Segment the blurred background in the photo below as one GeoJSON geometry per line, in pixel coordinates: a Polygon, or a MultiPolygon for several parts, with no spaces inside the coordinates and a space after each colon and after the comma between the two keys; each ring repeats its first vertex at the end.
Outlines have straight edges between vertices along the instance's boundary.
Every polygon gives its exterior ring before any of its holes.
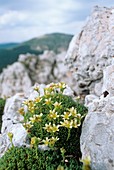
{"type": "MultiPolygon", "coordinates": [[[[13,56],[11,57],[17,58],[19,54],[24,53],[24,54],[28,52],[38,54],[39,52],[37,51],[42,51],[43,49],[29,48],[34,45],[38,42],[43,44],[44,42],[39,42],[39,38],[40,40],[42,39],[44,34],[58,33],[60,33],[70,34],[71,35],[66,35],[67,42],[65,43],[66,47],[68,46],[70,39],[71,41],[72,35],[78,34],[84,24],[87,17],[91,13],[92,7],[96,5],[109,7],[114,5],[112,4],[114,4],[113,0],[91,0],[93,1],[87,0],[79,0],[81,1],[75,0],[23,0],[16,1],[14,0],[0,0],[0,61],[7,56],[8,57],[13,56]],[[28,40],[33,39],[31,38],[36,38],[34,42],[34,44],[32,40],[28,42],[25,42],[28,40]],[[10,48],[14,48],[13,49],[9,51],[5,50],[10,48]],[[18,44],[23,42],[26,41],[22,44],[18,44]]],[[[53,34],[53,38],[57,38],[57,41],[61,41],[61,39],[59,39],[59,34],[58,34],[58,38],[57,35],[57,34],[53,34]]],[[[2,67],[0,63],[0,69],[4,66],[6,66],[5,61],[2,61],[2,67]]],[[[8,64],[12,63],[11,58],[8,64]]],[[[52,36],[48,38],[51,40],[47,40],[51,41],[52,36]]],[[[57,45],[52,43],[54,47],[55,46],[57,45]]]]}
{"type": "MultiPolygon", "coordinates": [[[[18,0],[20,1],[12,0],[0,0],[0,74],[0,82],[1,86],[5,86],[8,85],[8,88],[14,86],[15,86],[16,82],[20,79],[19,75],[23,72],[27,72],[28,79],[30,79],[30,85],[32,85],[36,82],[46,84],[52,82],[64,81],[70,85],[70,86],[74,87],[75,81],[72,77],[71,73],[64,64],[65,56],[68,49],[69,44],[73,36],[78,34],[85,23],[93,8],[93,6],[104,6],[109,7],[114,6],[114,0],[79,0],[81,1],[75,0],[18,0]]],[[[3,88],[0,89],[0,94],[2,93],[4,94],[1,96],[7,95],[3,93],[3,88]]],[[[17,83],[19,87],[22,84],[17,83]]],[[[21,80],[23,76],[21,74],[21,80]]],[[[21,91],[20,89],[16,91],[21,91]]],[[[11,95],[14,93],[12,91],[11,95]]],[[[15,92],[15,89],[12,90],[15,92]]]]}

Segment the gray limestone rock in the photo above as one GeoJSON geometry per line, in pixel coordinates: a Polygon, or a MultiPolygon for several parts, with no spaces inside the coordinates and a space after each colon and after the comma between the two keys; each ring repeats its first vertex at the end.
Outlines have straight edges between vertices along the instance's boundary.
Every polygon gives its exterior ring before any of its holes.
{"type": "Polygon", "coordinates": [[[96,6],[89,17],[88,17],[85,25],[82,29],[78,37],[74,36],[70,44],[66,57],[65,62],[69,67],[73,74],[76,80],[76,86],[77,91],[75,91],[79,94],[94,94],[98,96],[100,96],[102,92],[101,92],[103,73],[103,69],[110,64],[114,55],[114,8],[112,8],[100,7],[96,6]]]}
{"type": "Polygon", "coordinates": [[[32,84],[28,74],[23,64],[19,63],[20,62],[15,62],[15,63],[9,66],[5,69],[3,71],[0,75],[0,96],[4,98],[5,97],[10,97],[15,94],[19,92],[27,92],[25,91],[29,89],[27,88],[30,88],[32,84]]]}
{"type": "Polygon", "coordinates": [[[42,84],[48,84],[52,82],[64,82],[70,86],[74,91],[75,89],[75,80],[76,79],[72,78],[72,75],[68,68],[64,64],[64,58],[66,54],[66,53],[64,50],[62,53],[58,54],[56,54],[52,51],[44,51],[44,53],[40,55],[36,56],[37,55],[26,53],[28,54],[23,54],[19,55],[19,57],[18,62],[15,63],[9,66],[5,69],[3,71],[0,75],[0,97],[8,97],[14,95],[19,92],[24,92],[37,82],[37,83],[42,84]]]}
{"type": "Polygon", "coordinates": [[[23,116],[21,116],[18,112],[18,110],[21,106],[22,102],[24,99],[24,95],[21,93],[17,93],[16,95],[12,97],[7,99],[6,102],[4,110],[4,113],[2,119],[2,125],[0,139],[0,158],[11,145],[8,135],[9,132],[13,133],[13,144],[16,146],[23,146],[26,141],[26,137],[27,133],[26,131],[20,122],[23,120],[23,116]]]}
{"type": "Polygon", "coordinates": [[[52,51],[44,51],[44,53],[38,56],[32,55],[28,53],[29,54],[21,54],[19,57],[18,61],[22,63],[26,68],[26,70],[28,73],[32,82],[32,84],[35,84],[36,82],[40,84],[48,84],[52,82],[64,82],[70,86],[73,90],[77,90],[75,88],[75,80],[72,76],[72,74],[67,67],[67,66],[64,65],[64,60],[66,53],[66,51],[61,52],[63,53],[57,54],[56,54],[52,51]]]}
{"type": "Polygon", "coordinates": [[[94,95],[90,95],[86,96],[85,103],[88,108],[88,113],[84,121],[82,129],[81,140],[81,146],[82,156],[84,159],[87,155],[91,157],[91,164],[92,170],[114,170],[114,65],[110,65],[104,70],[103,85],[102,91],[103,93],[99,98],[94,95]]]}
{"type": "Polygon", "coordinates": [[[114,96],[114,83],[113,85],[114,79],[114,65],[110,65],[112,66],[108,66],[104,71],[104,75],[103,79],[103,83],[104,81],[102,89],[102,93],[107,91],[107,94],[108,92],[110,96],[114,96]]]}

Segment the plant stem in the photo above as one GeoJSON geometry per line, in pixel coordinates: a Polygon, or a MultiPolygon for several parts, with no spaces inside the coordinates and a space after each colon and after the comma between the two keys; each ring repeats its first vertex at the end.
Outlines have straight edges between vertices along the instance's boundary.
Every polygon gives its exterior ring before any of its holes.
{"type": "Polygon", "coordinates": [[[68,131],[67,142],[70,136],[70,131],[71,129],[69,127],[68,131]]]}

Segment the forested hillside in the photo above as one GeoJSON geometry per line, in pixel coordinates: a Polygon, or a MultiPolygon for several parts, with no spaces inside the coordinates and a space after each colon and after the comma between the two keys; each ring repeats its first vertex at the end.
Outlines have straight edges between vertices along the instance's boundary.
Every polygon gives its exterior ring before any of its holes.
{"type": "Polygon", "coordinates": [[[60,33],[54,33],[52,34],[47,34],[43,36],[31,39],[31,40],[18,44],[12,44],[12,43],[8,45],[9,44],[1,44],[0,47],[0,70],[2,70],[2,68],[8,66],[6,65],[11,64],[16,61],[17,61],[19,54],[24,54],[29,53],[39,55],[37,54],[42,54],[44,50],[52,50],[56,53],[59,53],[63,51],[66,51],[71,40],[72,36],[73,35],[69,35],[60,33]]]}

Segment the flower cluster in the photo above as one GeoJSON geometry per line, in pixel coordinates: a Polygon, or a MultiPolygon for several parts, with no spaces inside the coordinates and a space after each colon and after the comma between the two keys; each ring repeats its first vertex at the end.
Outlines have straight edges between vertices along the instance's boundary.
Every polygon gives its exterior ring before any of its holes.
{"type": "Polygon", "coordinates": [[[41,122],[41,118],[43,114],[41,112],[40,115],[32,115],[34,116],[29,118],[31,123],[33,124],[33,123],[37,122],[41,122]]]}
{"type": "Polygon", "coordinates": [[[40,88],[39,86],[34,88],[39,94],[34,100],[27,100],[23,102],[23,106],[19,110],[20,114],[24,116],[23,126],[24,126],[28,133],[28,135],[31,141],[31,145],[34,145],[37,140],[39,144],[43,144],[47,145],[51,147],[55,145],[58,141],[60,144],[62,139],[63,141],[63,138],[68,141],[70,137],[70,133],[72,129],[77,129],[80,127],[83,117],[84,119],[85,113],[85,108],[80,112],[78,108],[80,107],[71,97],[64,95],[63,94],[64,89],[66,88],[66,84],[64,83],[52,83],[49,85],[45,87],[47,88],[44,88],[44,95],[42,96],[39,95],[40,93],[40,88]],[[27,112],[25,113],[24,109],[25,105],[27,108],[27,112]],[[65,135],[60,135],[62,134],[62,130],[66,132],[65,135]]]}
{"type": "Polygon", "coordinates": [[[25,113],[24,108],[22,107],[17,111],[22,115],[26,114],[25,113]]]}
{"type": "Polygon", "coordinates": [[[50,110],[48,116],[49,119],[57,119],[59,116],[55,109],[54,110],[50,110]]]}
{"type": "Polygon", "coordinates": [[[59,140],[59,138],[55,137],[52,136],[51,138],[45,137],[47,138],[43,140],[43,143],[46,145],[51,147],[54,146],[55,142],[59,140]]]}
{"type": "Polygon", "coordinates": [[[45,127],[44,128],[47,132],[54,133],[58,131],[59,131],[59,125],[58,125],[53,124],[52,126],[50,122],[49,124],[45,124],[45,127]]]}
{"type": "Polygon", "coordinates": [[[68,128],[72,128],[72,127],[76,128],[81,125],[81,119],[84,117],[80,115],[82,114],[77,113],[77,109],[73,107],[67,110],[69,111],[65,112],[64,111],[64,115],[62,115],[63,119],[63,122],[61,122],[61,125],[68,128]]]}
{"type": "Polygon", "coordinates": [[[47,86],[44,90],[45,95],[55,94],[53,93],[57,92],[62,93],[66,87],[66,84],[62,82],[58,83],[52,83],[47,86]]]}
{"type": "Polygon", "coordinates": [[[32,113],[34,113],[35,108],[35,104],[34,101],[30,100],[27,100],[22,103],[27,106],[29,112],[30,111],[32,113]]]}

